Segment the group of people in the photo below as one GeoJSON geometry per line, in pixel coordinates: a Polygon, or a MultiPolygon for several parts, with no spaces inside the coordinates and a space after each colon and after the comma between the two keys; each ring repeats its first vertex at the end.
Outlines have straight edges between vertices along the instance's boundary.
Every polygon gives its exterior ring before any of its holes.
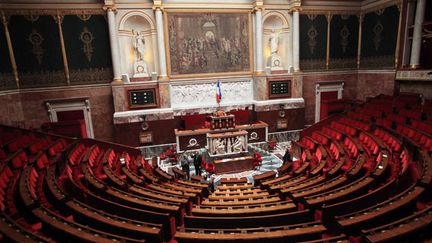
{"type": "MultiPolygon", "coordinates": [[[[201,167],[203,160],[202,156],[199,152],[195,152],[188,155],[185,153],[183,154],[181,159],[180,162],[182,169],[182,170],[186,175],[186,179],[190,179],[190,164],[193,164],[195,169],[195,175],[197,175],[201,176],[201,167]]],[[[291,156],[290,149],[286,147],[285,153],[282,159],[284,164],[292,162],[292,158],[291,156]]]]}
{"type": "Polygon", "coordinates": [[[195,170],[195,175],[201,175],[201,169],[202,159],[202,155],[197,152],[194,153],[189,155],[183,154],[183,156],[180,163],[181,163],[182,170],[185,172],[187,180],[188,179],[190,179],[190,163],[193,163],[195,170]]]}

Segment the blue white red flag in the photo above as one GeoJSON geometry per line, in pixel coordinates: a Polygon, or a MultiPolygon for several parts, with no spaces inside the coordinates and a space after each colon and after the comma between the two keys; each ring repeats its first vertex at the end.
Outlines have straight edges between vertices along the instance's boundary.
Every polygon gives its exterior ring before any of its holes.
{"type": "Polygon", "coordinates": [[[217,103],[221,103],[220,102],[222,98],[222,94],[220,86],[220,80],[217,81],[217,87],[216,85],[217,90],[216,91],[216,99],[217,103]]]}

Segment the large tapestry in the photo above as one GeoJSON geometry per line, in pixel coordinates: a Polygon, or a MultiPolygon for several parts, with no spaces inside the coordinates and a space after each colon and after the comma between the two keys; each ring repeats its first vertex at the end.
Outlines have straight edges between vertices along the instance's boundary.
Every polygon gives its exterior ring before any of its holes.
{"type": "Polygon", "coordinates": [[[170,75],[201,74],[206,74],[226,72],[251,72],[250,33],[250,13],[168,13],[168,31],[170,75]]]}

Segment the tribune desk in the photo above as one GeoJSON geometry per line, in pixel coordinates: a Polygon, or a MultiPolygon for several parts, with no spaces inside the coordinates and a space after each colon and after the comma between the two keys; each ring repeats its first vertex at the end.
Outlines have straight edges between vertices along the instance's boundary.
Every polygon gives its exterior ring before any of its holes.
{"type": "Polygon", "coordinates": [[[228,173],[232,173],[244,171],[251,170],[254,168],[253,163],[253,157],[251,156],[243,156],[241,157],[230,158],[220,159],[214,160],[215,169],[215,173],[218,174],[228,173]]]}
{"type": "Polygon", "coordinates": [[[207,135],[208,133],[212,134],[217,133],[244,130],[248,132],[248,143],[266,142],[268,139],[268,124],[259,120],[258,122],[251,124],[241,125],[237,125],[233,128],[221,130],[213,130],[209,128],[204,128],[192,130],[183,130],[175,129],[175,133],[177,146],[177,152],[182,152],[186,150],[191,150],[203,148],[207,146],[208,148],[207,139],[207,135]]]}

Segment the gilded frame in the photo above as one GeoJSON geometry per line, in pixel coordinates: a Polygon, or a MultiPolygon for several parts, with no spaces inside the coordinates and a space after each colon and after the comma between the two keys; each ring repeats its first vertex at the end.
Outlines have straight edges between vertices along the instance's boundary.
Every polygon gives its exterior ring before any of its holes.
{"type": "Polygon", "coordinates": [[[213,10],[203,9],[166,9],[164,16],[164,33],[166,54],[167,66],[167,72],[170,79],[190,78],[203,77],[237,76],[246,75],[252,75],[254,66],[253,52],[253,48],[252,15],[250,10],[229,10],[217,9],[213,10]],[[169,30],[169,15],[176,14],[195,15],[202,14],[202,13],[215,15],[220,14],[243,14],[247,15],[247,24],[248,38],[247,42],[249,47],[247,51],[248,56],[249,68],[247,69],[237,71],[223,72],[222,70],[219,72],[197,72],[180,74],[176,74],[172,72],[172,67],[171,52],[169,42],[170,35],[169,30]]]}

